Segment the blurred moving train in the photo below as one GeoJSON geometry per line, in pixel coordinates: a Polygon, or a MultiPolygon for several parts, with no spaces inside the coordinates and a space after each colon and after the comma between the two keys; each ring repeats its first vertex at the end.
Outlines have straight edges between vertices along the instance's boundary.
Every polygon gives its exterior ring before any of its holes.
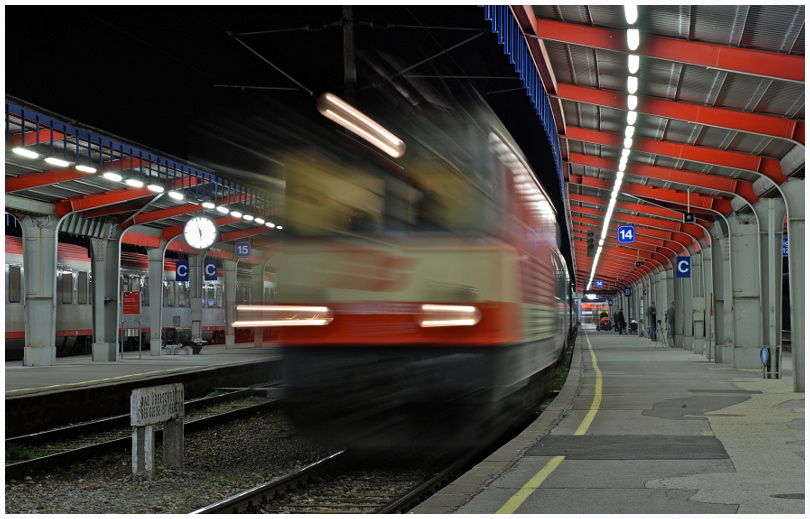
{"type": "Polygon", "coordinates": [[[275,326],[283,353],[283,384],[287,408],[297,427],[315,438],[354,448],[367,449],[415,446],[457,450],[499,436],[519,415],[533,409],[551,391],[554,372],[566,346],[571,324],[571,289],[567,264],[559,250],[560,232],[555,209],[537,177],[557,178],[555,172],[534,172],[502,124],[482,101],[456,105],[426,103],[396,106],[397,117],[386,117],[386,111],[366,112],[406,143],[405,155],[392,160],[339,131],[330,136],[342,145],[331,148],[302,146],[277,159],[285,167],[285,235],[275,258],[277,283],[275,304],[237,306],[237,326],[275,326]]]}
{"type": "MultiPolygon", "coordinates": [[[[91,263],[87,248],[80,245],[60,242],[57,250],[56,297],[56,333],[55,344],[58,356],[90,353],[92,342],[92,305],[93,299],[91,263]]],[[[25,332],[24,321],[25,283],[21,237],[6,235],[5,247],[6,271],[5,285],[6,289],[5,316],[6,360],[17,360],[23,357],[25,332]]],[[[175,281],[175,259],[165,259],[161,283],[163,304],[161,334],[166,343],[186,342],[191,342],[191,312],[188,282],[175,281]]],[[[121,267],[121,292],[135,291],[142,293],[140,321],[142,348],[148,349],[151,326],[148,308],[150,291],[155,289],[148,276],[148,263],[146,255],[133,252],[122,252],[121,267]]],[[[225,343],[224,279],[220,268],[217,281],[205,282],[203,287],[202,340],[206,343],[225,343]]],[[[237,272],[237,304],[254,301],[248,272],[237,272]]],[[[253,329],[238,330],[237,342],[253,341],[253,329]]],[[[124,349],[137,349],[138,336],[124,338],[124,349]]],[[[265,278],[265,301],[269,301],[275,284],[265,278]]],[[[128,322],[135,317],[127,316],[128,322]]]]}

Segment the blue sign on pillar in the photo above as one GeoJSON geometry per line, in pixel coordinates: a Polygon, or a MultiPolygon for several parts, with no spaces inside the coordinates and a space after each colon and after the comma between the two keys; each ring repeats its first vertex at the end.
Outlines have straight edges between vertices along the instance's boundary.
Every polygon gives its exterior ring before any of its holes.
{"type": "Polygon", "coordinates": [[[206,259],[204,263],[204,281],[217,281],[217,261],[213,259],[206,259]]]}
{"type": "Polygon", "coordinates": [[[611,299],[609,299],[608,302],[609,307],[612,307],[613,305],[613,300],[611,299]]]}
{"type": "Polygon", "coordinates": [[[175,279],[176,281],[185,282],[189,281],[189,262],[185,260],[177,260],[175,266],[176,264],[176,274],[175,279]]]}
{"type": "Polygon", "coordinates": [[[595,280],[595,284],[596,288],[603,288],[603,280],[595,280]]]}
{"type": "Polygon", "coordinates": [[[691,268],[690,257],[677,257],[676,266],[676,278],[689,278],[691,268]]]}
{"type": "Polygon", "coordinates": [[[631,286],[630,288],[629,286],[624,288],[624,295],[627,297],[631,297],[631,286]]]}
{"type": "Polygon", "coordinates": [[[788,256],[788,237],[787,235],[783,235],[782,248],[782,254],[783,258],[787,258],[788,256]]]}

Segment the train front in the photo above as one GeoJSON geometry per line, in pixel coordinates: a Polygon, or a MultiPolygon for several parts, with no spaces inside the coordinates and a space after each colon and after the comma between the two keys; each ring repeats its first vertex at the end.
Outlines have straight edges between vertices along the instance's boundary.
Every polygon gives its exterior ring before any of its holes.
{"type": "Polygon", "coordinates": [[[341,150],[299,149],[280,160],[285,166],[285,238],[275,258],[277,286],[275,304],[239,307],[238,320],[248,326],[259,325],[275,327],[283,354],[283,380],[287,409],[300,430],[335,445],[370,449],[413,446],[455,450],[498,435],[528,400],[537,400],[548,388],[547,380],[561,348],[559,307],[553,212],[516,153],[512,152],[506,137],[467,115],[443,112],[439,119],[414,116],[397,134],[406,135],[407,153],[394,159],[365,148],[349,137],[341,150]],[[516,178],[518,171],[526,178],[522,188],[516,178]]]}

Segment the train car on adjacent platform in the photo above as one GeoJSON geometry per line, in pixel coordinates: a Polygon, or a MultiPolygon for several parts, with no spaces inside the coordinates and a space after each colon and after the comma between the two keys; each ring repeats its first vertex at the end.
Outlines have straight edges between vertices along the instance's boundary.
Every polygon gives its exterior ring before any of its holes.
{"type": "MultiPolygon", "coordinates": [[[[140,292],[141,315],[122,317],[122,328],[140,329],[141,348],[148,349],[151,330],[149,307],[151,290],[162,290],[162,312],[161,335],[166,344],[191,343],[191,305],[188,282],[175,281],[175,259],[165,259],[162,279],[156,287],[149,279],[147,258],[144,254],[124,251],[121,256],[120,284],[121,292],[140,292]]],[[[92,309],[93,297],[91,263],[87,248],[80,245],[59,242],[57,253],[56,292],[56,330],[55,345],[58,357],[90,353],[92,342],[92,309]]],[[[25,297],[25,275],[23,262],[22,239],[17,236],[6,235],[5,248],[5,294],[5,360],[23,359],[25,339],[24,313],[25,297]]],[[[201,337],[204,343],[225,343],[224,278],[220,268],[217,280],[204,282],[201,337]]],[[[254,300],[248,271],[237,274],[237,303],[245,303],[254,300]]],[[[137,349],[139,336],[128,336],[119,329],[123,337],[119,338],[125,349],[137,349]]],[[[237,342],[253,341],[253,330],[238,330],[237,342]]],[[[265,278],[265,293],[274,291],[274,282],[265,278]]]]}

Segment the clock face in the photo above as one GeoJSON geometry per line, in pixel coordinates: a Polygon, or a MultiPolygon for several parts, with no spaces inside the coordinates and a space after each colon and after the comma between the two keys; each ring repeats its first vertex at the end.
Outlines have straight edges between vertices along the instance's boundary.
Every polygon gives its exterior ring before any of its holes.
{"type": "Polygon", "coordinates": [[[211,219],[205,216],[195,216],[186,223],[184,230],[184,236],[187,243],[192,247],[198,249],[206,249],[213,245],[216,241],[218,236],[217,224],[211,219]]]}

